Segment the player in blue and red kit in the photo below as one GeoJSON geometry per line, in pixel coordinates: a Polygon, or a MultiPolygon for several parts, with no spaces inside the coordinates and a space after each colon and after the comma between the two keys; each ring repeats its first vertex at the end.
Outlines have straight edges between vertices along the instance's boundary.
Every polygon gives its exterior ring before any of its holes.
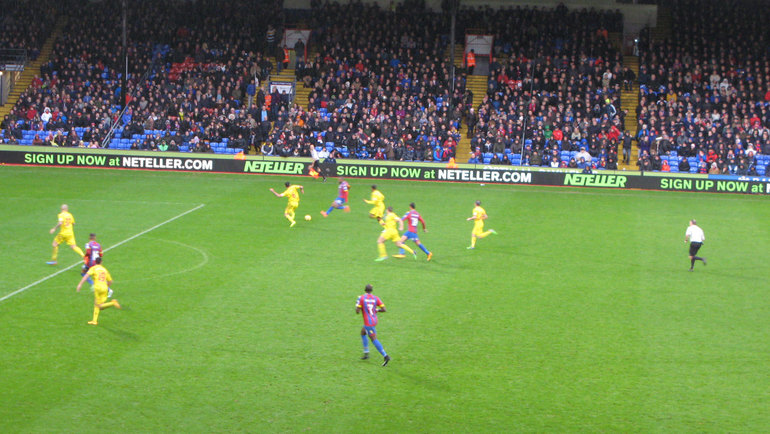
{"type": "MultiPolygon", "coordinates": [[[[414,203],[409,203],[410,210],[403,216],[402,220],[407,222],[407,230],[403,235],[400,241],[402,243],[408,239],[413,241],[427,256],[427,260],[430,261],[433,255],[421,242],[417,233],[418,223],[422,224],[423,231],[427,232],[425,221],[417,211],[414,203]]],[[[395,257],[405,257],[403,249],[400,249],[399,254],[395,257]]]]}
{"type": "MultiPolygon", "coordinates": [[[[103,251],[101,245],[96,240],[96,236],[93,232],[89,236],[89,241],[85,244],[84,264],[82,268],[81,276],[85,276],[88,271],[95,263],[95,259],[98,257],[103,257],[103,251]]],[[[89,277],[87,280],[89,284],[93,285],[93,282],[89,275],[89,277]]]]}
{"type": "Polygon", "coordinates": [[[364,352],[362,359],[368,359],[369,355],[367,335],[378,351],[384,358],[382,366],[386,366],[389,362],[390,358],[385,351],[382,345],[377,339],[376,331],[375,327],[378,323],[377,312],[383,313],[386,312],[385,306],[381,300],[376,296],[372,294],[373,288],[371,284],[367,284],[365,288],[365,294],[358,297],[356,305],[356,314],[362,313],[363,317],[364,325],[361,331],[361,335],[363,344],[364,352]]]}
{"type": "Polygon", "coordinates": [[[348,201],[348,195],[350,186],[344,179],[340,178],[339,183],[338,190],[338,194],[337,198],[333,201],[331,205],[327,211],[321,211],[321,214],[325,217],[332,213],[333,209],[342,209],[346,212],[350,212],[350,207],[347,205],[348,201]]]}

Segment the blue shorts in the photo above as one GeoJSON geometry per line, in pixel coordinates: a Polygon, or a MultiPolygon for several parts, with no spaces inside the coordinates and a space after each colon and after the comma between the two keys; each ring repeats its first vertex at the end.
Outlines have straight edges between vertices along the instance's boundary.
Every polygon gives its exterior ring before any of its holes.
{"type": "Polygon", "coordinates": [[[374,326],[366,326],[362,327],[364,328],[367,334],[368,335],[370,336],[376,334],[376,330],[374,326]]]}
{"type": "Polygon", "coordinates": [[[341,197],[337,197],[333,202],[339,205],[344,205],[346,203],[346,199],[345,199],[341,197]]]}
{"type": "Polygon", "coordinates": [[[417,233],[415,232],[405,232],[404,235],[409,240],[415,241],[419,241],[419,237],[417,233]]]}

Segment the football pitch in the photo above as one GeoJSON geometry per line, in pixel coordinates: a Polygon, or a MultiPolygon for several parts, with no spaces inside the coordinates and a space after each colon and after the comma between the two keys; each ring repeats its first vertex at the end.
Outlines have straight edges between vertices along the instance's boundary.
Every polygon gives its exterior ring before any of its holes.
{"type": "Polygon", "coordinates": [[[0,167],[0,253],[3,265],[0,275],[0,432],[502,432],[688,432],[761,432],[770,427],[770,303],[767,266],[770,212],[768,198],[755,196],[390,181],[376,181],[388,204],[401,216],[413,200],[429,226],[420,238],[435,255],[375,262],[379,225],[367,216],[371,180],[351,180],[351,212],[320,216],[336,195],[336,180],[259,176],[15,167],[0,167]],[[81,248],[92,231],[107,250],[104,262],[114,279],[115,296],[125,308],[102,311],[98,326],[89,326],[94,298],[89,288],[76,294],[81,259],[66,246],[59,248],[59,266],[48,266],[56,214],[64,202],[76,218],[75,235],[81,248]],[[370,360],[361,360],[361,319],[353,307],[368,282],[387,307],[376,332],[392,360],[386,368],[373,346],[370,360]],[[709,259],[690,273],[684,234],[690,218],[696,218],[707,236],[701,254],[709,259]],[[287,201],[268,192],[271,187],[280,192],[286,180],[304,185],[296,227],[290,229],[282,214],[287,201]],[[480,199],[489,216],[485,227],[499,231],[469,250],[473,201],[480,199]]]}

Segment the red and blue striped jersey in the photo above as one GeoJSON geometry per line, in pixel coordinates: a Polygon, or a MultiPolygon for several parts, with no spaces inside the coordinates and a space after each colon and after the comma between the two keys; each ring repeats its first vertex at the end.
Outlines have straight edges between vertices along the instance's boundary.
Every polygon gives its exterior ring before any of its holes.
{"type": "Polygon", "coordinates": [[[417,233],[418,222],[422,224],[423,229],[425,229],[425,223],[420,214],[415,210],[410,210],[403,216],[402,220],[406,221],[408,227],[406,232],[412,232],[417,233]]]}
{"type": "Polygon", "coordinates": [[[377,309],[384,306],[381,300],[375,295],[367,293],[363,295],[359,296],[356,307],[362,310],[364,326],[376,326],[378,321],[377,316],[377,309]]]}
{"type": "Polygon", "coordinates": [[[338,197],[345,199],[347,202],[348,196],[348,192],[350,187],[347,181],[343,181],[339,184],[338,191],[338,197]]]}
{"type": "Polygon", "coordinates": [[[84,246],[86,247],[85,252],[85,256],[86,256],[85,260],[87,265],[92,265],[97,257],[102,257],[103,253],[101,245],[95,241],[90,241],[84,246]]]}

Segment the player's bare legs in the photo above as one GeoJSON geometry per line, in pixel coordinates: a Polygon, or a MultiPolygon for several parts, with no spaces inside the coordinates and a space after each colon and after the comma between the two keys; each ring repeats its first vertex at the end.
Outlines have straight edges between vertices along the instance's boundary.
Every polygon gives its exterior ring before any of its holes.
{"type": "Polygon", "coordinates": [[[93,317],[92,321],[89,321],[88,324],[93,325],[98,325],[98,318],[100,311],[106,309],[110,307],[114,307],[118,309],[122,309],[122,307],[117,300],[113,300],[108,302],[103,303],[99,303],[95,301],[94,306],[93,317]]]}
{"type": "Polygon", "coordinates": [[[379,256],[375,261],[379,262],[384,260],[388,258],[387,253],[384,242],[386,242],[385,241],[384,237],[380,236],[377,241],[377,245],[379,254],[379,256]]]}
{"type": "Polygon", "coordinates": [[[49,265],[57,265],[57,261],[59,244],[55,239],[52,243],[53,251],[51,260],[46,263],[49,265]]]}
{"type": "Polygon", "coordinates": [[[415,260],[417,259],[417,256],[415,252],[410,247],[405,245],[401,240],[395,242],[398,247],[412,254],[415,260]]]}
{"type": "Polygon", "coordinates": [[[365,360],[369,358],[368,340],[367,335],[367,334],[364,328],[361,329],[361,333],[363,348],[363,355],[360,359],[365,360]]]}

